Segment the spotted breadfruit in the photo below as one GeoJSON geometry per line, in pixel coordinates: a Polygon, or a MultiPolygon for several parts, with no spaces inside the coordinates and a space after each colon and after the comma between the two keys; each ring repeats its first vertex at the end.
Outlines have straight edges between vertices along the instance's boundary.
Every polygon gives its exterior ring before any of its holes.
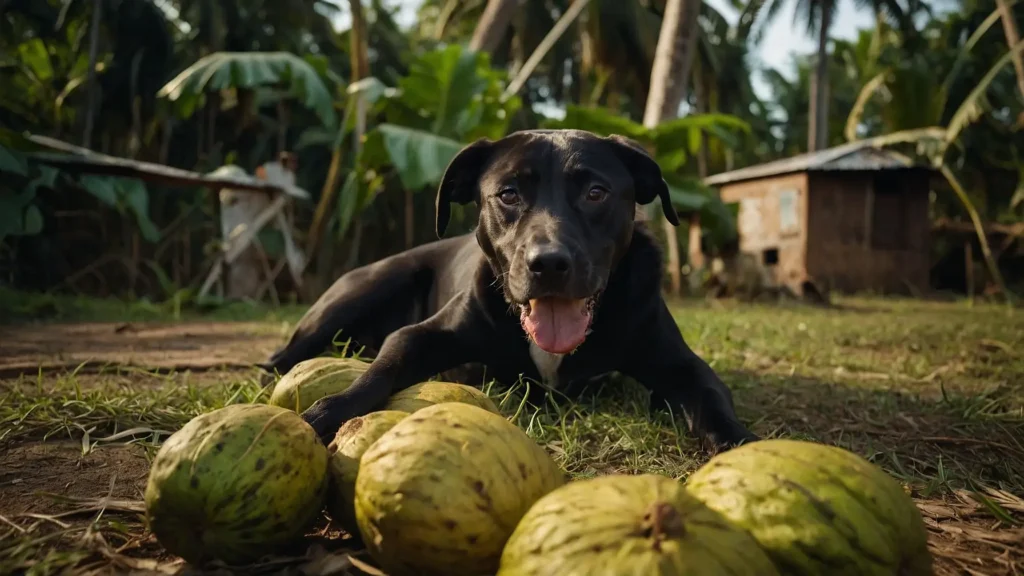
{"type": "Polygon", "coordinates": [[[331,485],[327,498],[327,506],[333,520],[351,533],[357,534],[354,507],[355,485],[361,457],[374,442],[409,414],[405,412],[393,410],[382,410],[349,420],[338,431],[334,439],[328,447],[331,485]]]}
{"type": "Polygon", "coordinates": [[[318,400],[324,397],[342,392],[370,367],[368,362],[352,358],[318,357],[298,363],[277,382],[268,403],[302,413],[318,400]]]}
{"type": "Polygon", "coordinates": [[[410,387],[395,393],[389,400],[385,409],[402,411],[411,413],[432,405],[449,402],[456,402],[474,405],[499,415],[499,410],[490,398],[477,388],[461,384],[445,382],[425,382],[410,387]]]}
{"type": "Polygon", "coordinates": [[[150,528],[164,548],[197,566],[215,559],[233,565],[250,563],[265,555],[282,551],[300,539],[316,520],[322,510],[327,488],[327,451],[311,427],[296,413],[279,407],[259,404],[240,404],[228,406],[196,417],[167,439],[153,461],[145,493],[146,515],[150,528]]]}
{"type": "Polygon", "coordinates": [[[505,542],[526,510],[539,498],[564,483],[564,475],[548,454],[522,431],[502,417],[478,407],[461,403],[445,403],[427,407],[405,418],[377,440],[362,456],[356,483],[355,500],[356,517],[362,539],[376,560],[390,576],[415,575],[476,576],[495,573],[505,542]]]}
{"type": "Polygon", "coordinates": [[[912,500],[892,477],[859,456],[840,448],[811,442],[776,439],[751,443],[716,456],[689,478],[686,484],[688,491],[707,505],[749,531],[773,560],[781,572],[798,576],[820,575],[911,576],[932,574],[932,561],[927,546],[927,534],[922,518],[912,500]]]}
{"type": "Polygon", "coordinates": [[[750,535],[688,494],[682,484],[672,479],[656,475],[613,475],[570,483],[548,494],[535,503],[521,520],[504,548],[498,576],[584,576],[598,574],[609,576],[729,576],[733,575],[774,576],[778,574],[771,561],[750,535]]]}

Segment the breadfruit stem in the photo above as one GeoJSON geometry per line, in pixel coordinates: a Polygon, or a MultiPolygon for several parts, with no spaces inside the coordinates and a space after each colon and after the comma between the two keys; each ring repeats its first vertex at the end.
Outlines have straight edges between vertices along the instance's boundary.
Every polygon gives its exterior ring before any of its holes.
{"type": "Polygon", "coordinates": [[[680,537],[686,532],[680,514],[673,506],[665,502],[655,502],[649,508],[644,517],[643,527],[643,537],[652,539],[652,546],[655,551],[661,551],[661,542],[670,537],[680,537]]]}

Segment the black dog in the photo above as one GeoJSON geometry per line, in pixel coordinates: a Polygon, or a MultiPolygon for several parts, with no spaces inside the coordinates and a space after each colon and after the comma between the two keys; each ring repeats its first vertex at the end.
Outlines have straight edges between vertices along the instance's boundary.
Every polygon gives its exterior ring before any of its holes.
{"type": "Polygon", "coordinates": [[[482,140],[465,147],[448,165],[436,198],[436,231],[442,237],[450,216],[450,203],[478,202],[480,212],[477,232],[420,246],[345,274],[305,313],[289,343],[262,367],[282,374],[301,361],[321,354],[338,334],[379,352],[368,370],[345,392],[316,401],[303,415],[321,437],[329,440],[344,421],[379,408],[393,393],[438,374],[467,365],[485,365],[489,375],[501,382],[515,382],[521,375],[553,388],[615,371],[634,378],[686,416],[690,429],[713,451],[757,439],[736,418],[730,392],[709,366],[687,347],[661,295],[662,255],[651,237],[634,221],[635,203],[647,204],[659,197],[668,221],[679,224],[658,165],[635,143],[619,136],[604,138],[580,130],[518,132],[496,141],[482,140]]]}

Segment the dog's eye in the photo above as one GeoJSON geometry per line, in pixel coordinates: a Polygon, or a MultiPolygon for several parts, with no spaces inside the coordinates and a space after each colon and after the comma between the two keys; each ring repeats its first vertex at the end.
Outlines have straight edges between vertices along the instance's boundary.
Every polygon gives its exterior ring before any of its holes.
{"type": "Polygon", "coordinates": [[[586,200],[590,202],[598,202],[602,201],[607,197],[608,193],[605,189],[598,187],[593,187],[588,190],[585,196],[586,200]]]}
{"type": "Polygon", "coordinates": [[[511,188],[505,188],[500,191],[498,195],[499,200],[504,204],[509,205],[513,205],[519,202],[519,196],[515,189],[511,188]]]}

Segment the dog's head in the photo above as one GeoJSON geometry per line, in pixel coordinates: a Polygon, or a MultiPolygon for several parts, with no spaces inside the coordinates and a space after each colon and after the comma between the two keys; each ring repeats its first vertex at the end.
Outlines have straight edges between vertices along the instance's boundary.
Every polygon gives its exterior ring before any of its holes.
{"type": "Polygon", "coordinates": [[[480,210],[476,236],[502,286],[507,302],[518,308],[523,329],[540,348],[553,354],[565,354],[577,348],[588,334],[596,305],[611,273],[628,248],[634,229],[635,203],[647,204],[659,197],[669,222],[679,224],[670,202],[668,189],[657,164],[637,143],[619,136],[603,137],[577,130],[539,130],[514,133],[497,141],[480,140],[464,148],[447,166],[436,200],[438,236],[442,236],[450,218],[450,203],[478,202],[480,210]]]}

